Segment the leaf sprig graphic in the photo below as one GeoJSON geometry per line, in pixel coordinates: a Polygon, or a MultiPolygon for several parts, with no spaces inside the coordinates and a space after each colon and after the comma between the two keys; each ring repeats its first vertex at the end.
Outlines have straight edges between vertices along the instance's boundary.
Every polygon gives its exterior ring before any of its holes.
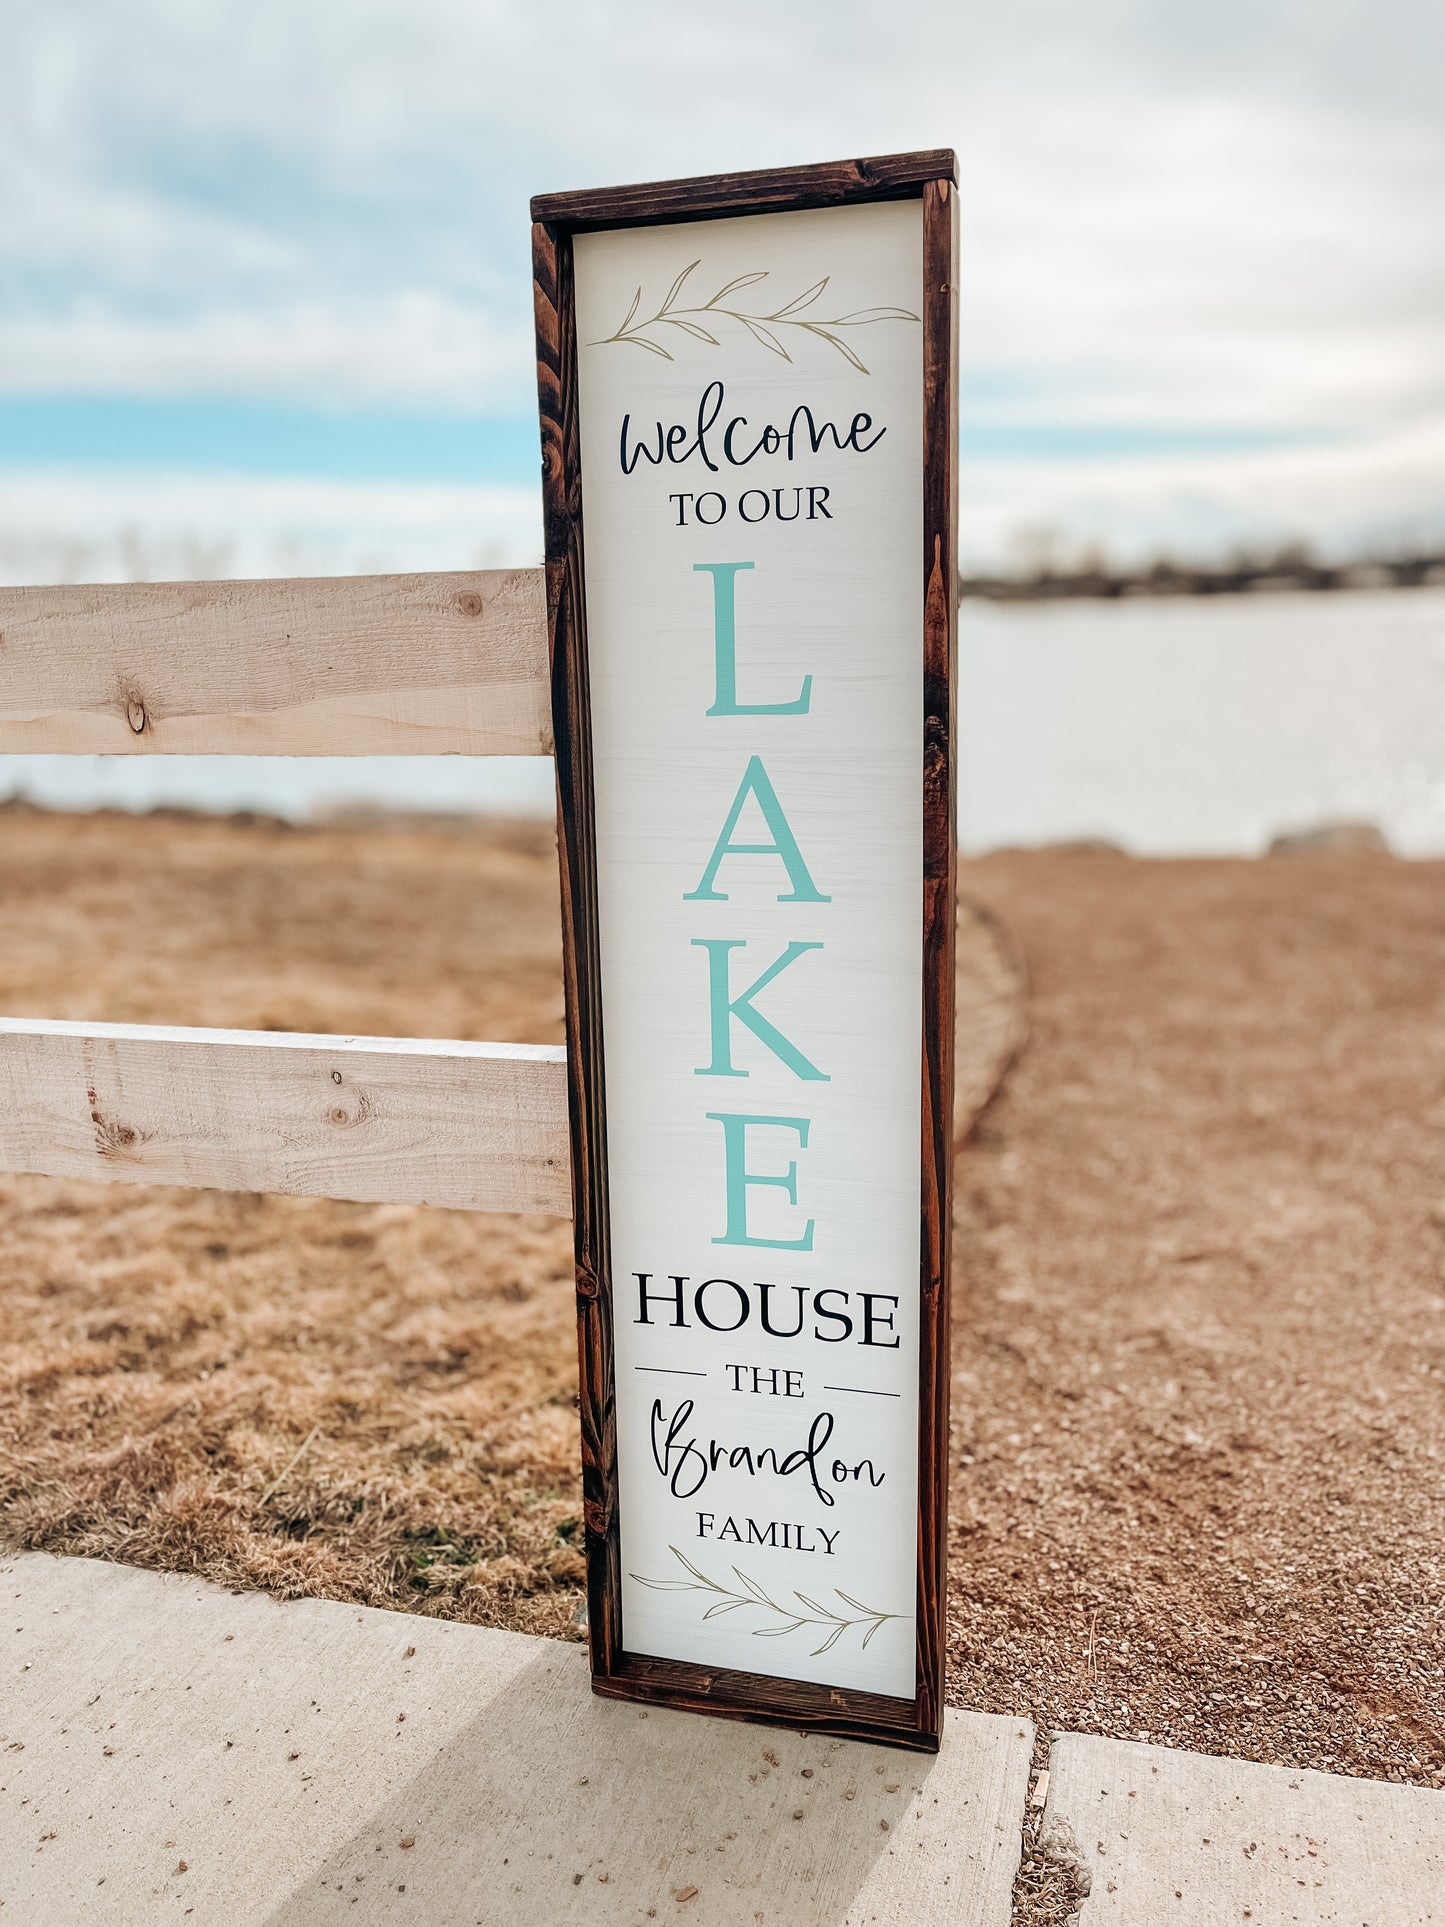
{"type": "Polygon", "coordinates": [[[866,1627],[861,1646],[864,1650],[884,1624],[905,1615],[876,1611],[836,1587],[835,1595],[850,1612],[835,1611],[795,1589],[792,1596],[803,1610],[799,1611],[776,1602],[760,1584],[734,1566],[733,1571],[743,1590],[737,1591],[716,1582],[694,1565],[675,1545],[668,1548],[691,1577],[684,1579],[649,1579],[635,1573],[628,1576],[648,1589],[669,1592],[703,1592],[716,1596],[702,1617],[709,1620],[740,1609],[759,1609],[774,1616],[780,1623],[754,1626],[752,1637],[782,1638],[804,1628],[827,1629],[820,1644],[811,1651],[814,1658],[826,1653],[852,1628],[866,1627]]]}
{"type": "Polygon", "coordinates": [[[800,330],[831,345],[861,374],[870,372],[854,347],[837,332],[887,321],[919,322],[920,316],[897,305],[866,308],[824,320],[811,313],[832,279],[828,275],[783,305],[764,312],[751,311],[762,299],[743,305],[735,298],[769,278],[769,270],[755,271],[735,276],[702,305],[680,305],[686,284],[702,258],[682,268],[655,314],[639,319],[643,289],[639,286],[621,326],[611,335],[589,345],[628,344],[669,360],[676,359],[659,332],[671,328],[714,348],[723,344],[713,329],[726,319],[738,324],[770,352],[792,362],[783,330],[800,330]]]}

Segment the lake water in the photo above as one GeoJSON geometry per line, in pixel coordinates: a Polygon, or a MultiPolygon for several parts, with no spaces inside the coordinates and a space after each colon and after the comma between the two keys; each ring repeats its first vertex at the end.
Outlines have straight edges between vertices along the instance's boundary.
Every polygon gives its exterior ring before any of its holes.
{"type": "Polygon", "coordinates": [[[1346,818],[1374,822],[1401,855],[1445,855],[1445,591],[1342,593],[1020,607],[965,605],[960,626],[960,836],[966,850],[1102,836],[1140,854],[1257,853],[1279,832],[1346,818]]]}
{"type": "MultiPolygon", "coordinates": [[[[1099,837],[1139,854],[1255,854],[1280,832],[1341,819],[1372,821],[1401,855],[1445,855],[1445,590],[1017,606],[965,603],[960,618],[960,839],[966,851],[1099,837]]],[[[0,796],[20,790],[51,807],[144,809],[163,802],[220,810],[255,808],[302,819],[318,807],[363,801],[387,807],[550,813],[552,765],[541,759],[68,758],[0,756],[0,796]]]]}

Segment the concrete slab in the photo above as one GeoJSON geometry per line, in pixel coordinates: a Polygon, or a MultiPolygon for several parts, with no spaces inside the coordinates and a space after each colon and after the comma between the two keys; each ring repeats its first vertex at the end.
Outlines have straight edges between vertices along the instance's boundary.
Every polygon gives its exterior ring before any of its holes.
{"type": "Polygon", "coordinates": [[[663,1921],[774,1927],[1007,1926],[1032,1738],[1027,1722],[952,1713],[938,1758],[603,1702],[591,1697],[580,1647],[313,1600],[287,1604],[103,1563],[24,1554],[0,1561],[0,1921],[33,1927],[172,1919],[298,1927],[338,1921],[592,1927],[663,1921]]]}
{"type": "Polygon", "coordinates": [[[1214,1927],[1251,1922],[1253,1927],[1418,1927],[1445,1922],[1445,1794],[1436,1791],[1215,1758],[1106,1739],[1067,1735],[1054,1739],[1041,1839],[1064,1855],[1072,1842],[1090,1877],[1090,1891],[1079,1912],[1079,1927],[1214,1927]]]}

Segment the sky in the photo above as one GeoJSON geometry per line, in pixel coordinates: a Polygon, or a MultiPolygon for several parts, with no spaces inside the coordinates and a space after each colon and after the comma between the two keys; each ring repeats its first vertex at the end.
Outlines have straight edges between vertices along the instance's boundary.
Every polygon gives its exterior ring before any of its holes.
{"type": "Polygon", "coordinates": [[[0,119],[0,581],[464,567],[537,560],[540,546],[527,202],[533,192],[937,146],[957,149],[962,179],[962,557],[972,567],[1100,545],[1121,560],[1307,537],[1327,552],[1445,540],[1445,9],[1435,0],[1045,0],[878,6],[846,0],[520,4],[520,0],[109,0],[0,0],[6,112],[0,119]]]}

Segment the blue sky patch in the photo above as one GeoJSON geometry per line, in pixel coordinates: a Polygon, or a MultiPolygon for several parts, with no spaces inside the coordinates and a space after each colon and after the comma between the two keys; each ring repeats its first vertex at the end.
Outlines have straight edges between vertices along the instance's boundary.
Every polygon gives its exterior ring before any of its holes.
{"type": "Polygon", "coordinates": [[[281,401],[227,397],[26,397],[0,397],[0,468],[105,467],[365,481],[371,480],[483,485],[537,485],[540,466],[538,428],[534,417],[316,409],[281,401]]]}
{"type": "MultiPolygon", "coordinates": [[[[0,397],[0,469],[81,468],[200,472],[342,480],[530,487],[537,483],[540,462],[537,424],[529,414],[506,415],[314,408],[279,400],[232,397],[0,397]]],[[[1057,462],[1222,454],[1304,445],[1321,439],[1310,431],[1239,426],[971,421],[965,416],[960,433],[964,460],[1057,462]]]]}

